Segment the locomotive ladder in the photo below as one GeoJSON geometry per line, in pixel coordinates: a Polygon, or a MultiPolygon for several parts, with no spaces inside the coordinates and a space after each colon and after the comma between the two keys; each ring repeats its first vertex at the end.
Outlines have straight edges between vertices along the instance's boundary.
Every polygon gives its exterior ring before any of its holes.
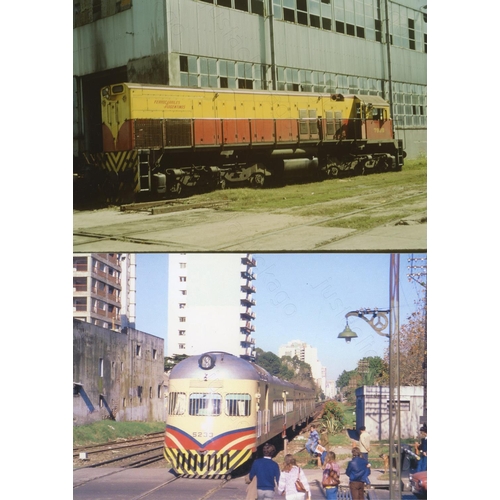
{"type": "Polygon", "coordinates": [[[142,192],[151,190],[151,171],[149,162],[150,154],[150,150],[138,150],[138,160],[139,182],[139,191],[142,192]]]}

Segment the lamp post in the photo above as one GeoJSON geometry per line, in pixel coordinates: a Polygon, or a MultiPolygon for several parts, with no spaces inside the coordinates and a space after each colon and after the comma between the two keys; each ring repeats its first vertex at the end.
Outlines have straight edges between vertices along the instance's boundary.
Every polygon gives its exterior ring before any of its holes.
{"type": "Polygon", "coordinates": [[[401,448],[400,405],[399,347],[399,254],[390,254],[390,308],[385,310],[373,309],[362,309],[346,313],[346,328],[337,336],[349,343],[353,338],[357,338],[357,334],[350,329],[348,323],[348,317],[359,317],[369,324],[376,333],[389,339],[389,400],[388,404],[389,424],[389,484],[391,500],[401,500],[402,491],[401,484],[401,462],[400,458],[401,448]],[[383,331],[388,327],[388,333],[383,331]],[[392,469],[395,464],[395,471],[392,469]]]}

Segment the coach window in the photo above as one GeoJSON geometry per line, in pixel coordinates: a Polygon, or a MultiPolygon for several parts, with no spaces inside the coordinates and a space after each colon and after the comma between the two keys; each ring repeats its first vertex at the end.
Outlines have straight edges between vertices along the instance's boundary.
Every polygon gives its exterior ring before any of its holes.
{"type": "Polygon", "coordinates": [[[216,416],[220,415],[221,409],[221,399],[222,399],[220,394],[204,393],[192,393],[189,398],[189,415],[202,416],[216,416]]]}
{"type": "Polygon", "coordinates": [[[249,416],[251,411],[251,398],[249,394],[227,394],[225,398],[225,411],[226,415],[231,416],[249,416]]]}
{"type": "Polygon", "coordinates": [[[179,392],[173,392],[168,395],[168,415],[181,415],[185,413],[186,407],[186,394],[179,392]]]}

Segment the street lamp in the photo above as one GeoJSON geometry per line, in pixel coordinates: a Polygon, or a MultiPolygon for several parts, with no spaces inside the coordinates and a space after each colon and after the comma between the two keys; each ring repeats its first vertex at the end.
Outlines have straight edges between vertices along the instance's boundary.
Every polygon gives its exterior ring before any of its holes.
{"type": "Polygon", "coordinates": [[[401,484],[401,462],[400,458],[401,448],[400,413],[400,388],[399,365],[399,254],[391,254],[390,261],[390,308],[385,310],[373,309],[362,309],[348,312],[345,316],[346,320],[346,327],[337,337],[343,339],[349,344],[352,338],[357,338],[357,334],[351,330],[348,324],[348,317],[359,317],[369,324],[376,333],[389,339],[389,406],[388,410],[389,416],[389,484],[391,500],[401,500],[402,491],[401,484]],[[389,333],[383,332],[389,326],[389,333]],[[395,461],[395,475],[392,467],[395,461]],[[397,395],[393,394],[397,388],[397,395]]]}

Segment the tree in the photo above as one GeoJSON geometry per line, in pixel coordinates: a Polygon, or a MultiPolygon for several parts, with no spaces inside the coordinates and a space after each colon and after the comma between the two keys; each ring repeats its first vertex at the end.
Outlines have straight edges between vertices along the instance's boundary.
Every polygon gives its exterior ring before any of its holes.
{"type": "Polygon", "coordinates": [[[175,354],[171,357],[164,357],[164,371],[167,372],[171,370],[177,364],[181,361],[187,358],[188,356],[184,354],[175,354]]]}
{"type": "Polygon", "coordinates": [[[279,376],[281,368],[281,361],[279,357],[270,351],[266,352],[259,348],[257,348],[256,351],[255,363],[262,367],[272,375],[279,376]]]}

